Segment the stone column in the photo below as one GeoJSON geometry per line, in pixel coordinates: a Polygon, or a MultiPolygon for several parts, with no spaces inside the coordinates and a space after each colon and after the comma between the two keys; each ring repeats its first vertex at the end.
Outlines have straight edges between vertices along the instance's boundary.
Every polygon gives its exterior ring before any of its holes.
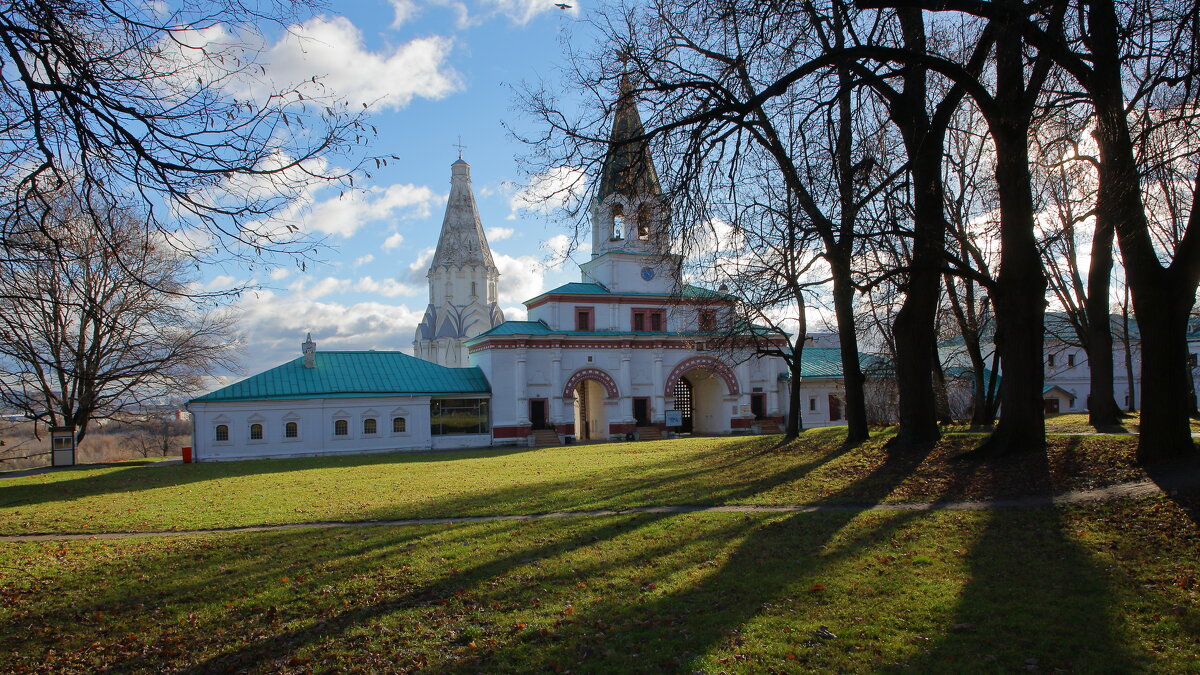
{"type": "Polygon", "coordinates": [[[621,349],[620,359],[619,400],[618,413],[622,423],[630,423],[634,422],[632,406],[632,384],[631,369],[632,351],[630,347],[626,346],[621,349]]]}
{"type": "Polygon", "coordinates": [[[651,421],[661,423],[665,421],[665,397],[663,391],[666,375],[663,371],[663,351],[661,347],[656,347],[653,353],[653,370],[652,377],[653,389],[651,421]]]}
{"type": "Polygon", "coordinates": [[[516,425],[529,424],[528,416],[527,383],[527,351],[523,348],[518,351],[516,361],[516,374],[514,384],[515,413],[514,418],[516,425]]]}
{"type": "Polygon", "coordinates": [[[547,412],[550,417],[550,423],[555,425],[568,423],[563,410],[564,405],[562,395],[562,389],[564,385],[562,377],[562,350],[556,347],[551,354],[551,390],[549,400],[549,408],[547,412]]]}

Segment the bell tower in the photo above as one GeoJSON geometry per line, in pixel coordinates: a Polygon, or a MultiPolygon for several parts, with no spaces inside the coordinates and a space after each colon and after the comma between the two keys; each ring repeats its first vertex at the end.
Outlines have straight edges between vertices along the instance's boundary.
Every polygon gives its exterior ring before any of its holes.
{"type": "Polygon", "coordinates": [[[607,153],[603,163],[597,190],[589,209],[592,234],[592,259],[581,266],[584,280],[599,283],[614,292],[670,293],[678,279],[678,257],[669,255],[669,217],[637,107],[630,74],[626,72],[622,76],[607,153]]]}
{"type": "Polygon", "coordinates": [[[450,367],[468,367],[468,353],[463,341],[488,330],[503,322],[503,314],[498,305],[498,286],[499,272],[495,264],[482,226],[470,182],[470,165],[461,158],[452,164],[451,188],[438,244],[427,275],[430,301],[423,319],[416,331],[413,353],[419,358],[450,367]]]}

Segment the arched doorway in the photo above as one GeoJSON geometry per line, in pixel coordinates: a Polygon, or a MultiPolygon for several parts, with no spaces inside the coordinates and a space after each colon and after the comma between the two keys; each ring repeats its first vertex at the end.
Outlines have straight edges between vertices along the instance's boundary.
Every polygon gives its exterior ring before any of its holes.
{"type": "Polygon", "coordinates": [[[576,385],[574,399],[574,421],[577,438],[581,440],[608,440],[608,425],[605,402],[607,393],[604,386],[595,379],[584,379],[576,385]]]}
{"type": "Polygon", "coordinates": [[[740,390],[737,380],[730,368],[715,358],[708,356],[695,356],[679,363],[672,371],[667,380],[665,394],[670,400],[668,407],[681,412],[682,424],[677,430],[682,433],[715,434],[729,433],[731,429],[731,414],[728,402],[736,403],[740,390]]]}
{"type": "Polygon", "coordinates": [[[681,433],[691,433],[693,430],[693,404],[692,395],[693,389],[691,383],[686,377],[680,377],[674,388],[674,410],[681,412],[681,425],[678,431],[681,433]]]}

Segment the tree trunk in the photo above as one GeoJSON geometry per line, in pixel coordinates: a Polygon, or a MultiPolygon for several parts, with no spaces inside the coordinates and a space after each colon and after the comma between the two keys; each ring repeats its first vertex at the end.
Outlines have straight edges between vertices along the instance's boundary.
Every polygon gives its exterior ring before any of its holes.
{"type": "Polygon", "coordinates": [[[1089,369],[1089,423],[1096,427],[1114,427],[1120,424],[1120,410],[1115,400],[1113,344],[1109,311],[1109,300],[1113,262],[1112,252],[1114,229],[1111,214],[1101,211],[1097,213],[1091,252],[1086,308],[1088,336],[1086,340],[1089,369]]]}
{"type": "Polygon", "coordinates": [[[941,363],[939,354],[936,349],[933,355],[933,381],[935,393],[937,413],[939,421],[943,424],[950,424],[954,421],[950,408],[948,388],[944,370],[941,363]]]}
{"type": "Polygon", "coordinates": [[[999,454],[1045,450],[1044,405],[1042,401],[1045,297],[1047,283],[1036,236],[1028,153],[1030,111],[1020,107],[1025,95],[1023,40],[1017,31],[1001,31],[996,42],[997,109],[988,119],[996,150],[995,174],[1000,212],[1001,259],[993,299],[996,315],[996,345],[1003,371],[1000,387],[1001,416],[994,432],[981,448],[982,453],[999,454]]]}
{"type": "Polygon", "coordinates": [[[1089,85],[1097,117],[1096,137],[1100,152],[1097,212],[1112,215],[1141,336],[1142,376],[1142,401],[1138,460],[1147,463],[1193,454],[1196,450],[1191,435],[1187,395],[1189,388],[1186,334],[1189,315],[1195,300],[1198,247],[1189,245],[1187,232],[1170,268],[1163,268],[1149,231],[1141,190],[1140,177],[1128,125],[1122,88],[1116,14],[1111,3],[1090,3],[1088,43],[1093,57],[1093,78],[1089,85]]]}
{"type": "Polygon", "coordinates": [[[869,439],[869,434],[865,398],[865,379],[860,363],[853,303],[854,289],[850,279],[850,269],[848,261],[839,260],[835,261],[831,258],[834,309],[839,330],[839,345],[845,391],[845,411],[847,423],[847,443],[855,444],[869,439]]]}
{"type": "Polygon", "coordinates": [[[802,374],[802,366],[803,339],[797,340],[797,346],[793,353],[793,357],[787,361],[791,378],[790,381],[788,411],[784,441],[790,441],[795,439],[803,429],[801,418],[802,407],[801,409],[800,385],[802,374]]]}

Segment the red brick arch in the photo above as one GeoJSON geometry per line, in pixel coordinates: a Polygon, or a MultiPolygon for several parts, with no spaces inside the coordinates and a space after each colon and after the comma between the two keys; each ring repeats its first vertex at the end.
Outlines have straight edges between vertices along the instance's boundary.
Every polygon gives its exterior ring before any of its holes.
{"type": "Polygon", "coordinates": [[[699,369],[708,371],[724,379],[729,395],[737,395],[741,392],[736,378],[731,368],[715,358],[707,356],[696,356],[685,360],[675,367],[666,381],[664,395],[670,397],[674,396],[674,389],[679,380],[689,371],[699,369]]]}
{"type": "Polygon", "coordinates": [[[598,382],[605,388],[607,397],[611,399],[619,398],[619,391],[613,377],[599,368],[590,367],[580,369],[574,372],[567,381],[562,394],[562,398],[573,398],[576,387],[585,380],[594,380],[598,382]]]}

